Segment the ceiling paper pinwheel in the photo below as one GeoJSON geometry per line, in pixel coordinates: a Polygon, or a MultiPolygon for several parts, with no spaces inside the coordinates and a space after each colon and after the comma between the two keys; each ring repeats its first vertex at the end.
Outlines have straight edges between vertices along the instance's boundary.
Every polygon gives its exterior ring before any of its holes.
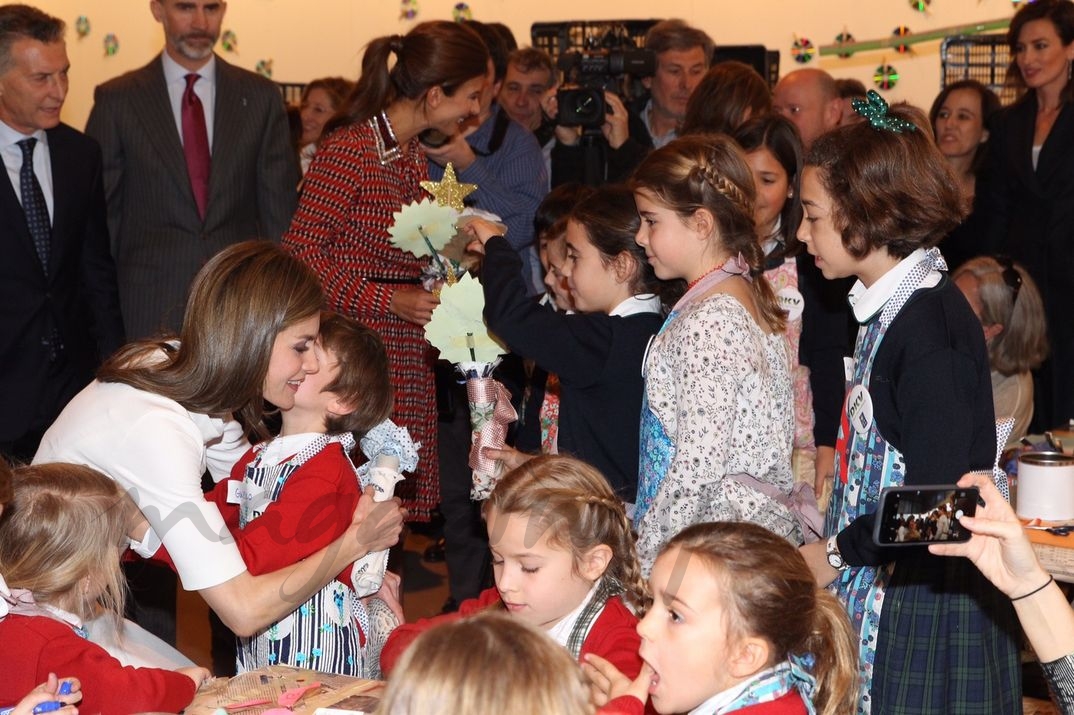
{"type": "Polygon", "coordinates": [[[440,305],[434,310],[432,318],[425,328],[426,339],[440,350],[442,358],[454,363],[465,377],[471,424],[471,449],[469,455],[469,465],[473,471],[471,497],[476,500],[486,499],[505,470],[503,461],[490,459],[482,453],[485,447],[499,449],[504,446],[508,425],[517,418],[507,389],[491,376],[500,355],[507,352],[488,331],[483,321],[484,295],[480,283],[467,273],[456,284],[444,286],[440,295],[440,305]]]}

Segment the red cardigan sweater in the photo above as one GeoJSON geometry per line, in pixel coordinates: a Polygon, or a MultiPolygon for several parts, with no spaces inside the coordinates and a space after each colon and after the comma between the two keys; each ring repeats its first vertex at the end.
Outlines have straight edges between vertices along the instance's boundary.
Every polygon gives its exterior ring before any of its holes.
{"type": "Polygon", "coordinates": [[[126,715],[133,712],[179,712],[193,701],[195,693],[194,682],[187,676],[170,670],[124,666],[99,646],[78,635],[69,625],[45,616],[7,615],[0,623],[0,652],[5,654],[0,664],[3,674],[0,678],[0,706],[13,705],[39,684],[46,681],[50,672],[62,677],[76,677],[80,680],[83,699],[78,705],[79,714],[126,715]]]}
{"type": "MultiPolygon", "coordinates": [[[[638,654],[641,639],[636,630],[638,620],[626,607],[619,598],[615,597],[609,600],[591,628],[582,646],[580,656],[593,653],[606,659],[623,673],[633,680],[641,670],[641,660],[638,654]]],[[[455,621],[494,608],[502,607],[502,602],[496,588],[490,588],[481,593],[478,598],[464,601],[457,612],[419,620],[413,623],[401,625],[392,632],[382,650],[380,662],[384,676],[388,676],[410,644],[422,633],[434,626],[455,621]]]]}

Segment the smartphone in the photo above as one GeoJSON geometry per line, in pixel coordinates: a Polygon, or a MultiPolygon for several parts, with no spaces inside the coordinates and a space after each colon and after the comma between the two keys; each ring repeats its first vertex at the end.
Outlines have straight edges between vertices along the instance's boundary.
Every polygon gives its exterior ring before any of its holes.
{"type": "Polygon", "coordinates": [[[948,485],[923,485],[908,487],[889,487],[882,490],[873,535],[875,544],[887,546],[917,545],[941,542],[951,543],[968,541],[972,534],[961,525],[960,519],[964,516],[973,516],[977,508],[980,491],[976,488],[959,488],[948,485]]]}

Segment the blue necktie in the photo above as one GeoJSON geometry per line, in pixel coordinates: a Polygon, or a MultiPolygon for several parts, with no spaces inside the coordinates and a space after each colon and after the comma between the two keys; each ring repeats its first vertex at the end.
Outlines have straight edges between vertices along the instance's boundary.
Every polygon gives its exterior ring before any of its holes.
{"type": "MultiPolygon", "coordinates": [[[[52,227],[44,194],[33,170],[33,152],[38,139],[32,137],[16,142],[22,151],[23,161],[20,171],[20,189],[23,209],[39,260],[47,278],[49,261],[52,227]]],[[[57,328],[53,323],[47,337],[42,338],[42,345],[48,352],[50,361],[55,361],[63,347],[57,328]]]]}
{"type": "Polygon", "coordinates": [[[31,236],[39,259],[46,275],[48,271],[51,237],[51,223],[44,195],[33,169],[33,152],[38,139],[32,137],[17,142],[22,152],[23,160],[20,172],[20,185],[22,204],[31,236]]]}

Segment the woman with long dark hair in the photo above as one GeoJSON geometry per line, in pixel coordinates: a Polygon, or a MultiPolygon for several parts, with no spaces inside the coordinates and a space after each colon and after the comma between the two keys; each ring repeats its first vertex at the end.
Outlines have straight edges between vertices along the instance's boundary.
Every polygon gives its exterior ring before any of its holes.
{"type": "Polygon", "coordinates": [[[419,281],[424,261],[391,245],[388,231],[402,207],[426,195],[419,183],[427,178],[427,162],[419,147],[418,134],[430,128],[447,135],[456,133],[460,122],[477,113],[488,62],[488,51],[477,33],[461,24],[439,21],[418,24],[408,34],[376,38],[365,49],[360,80],[339,114],[326,126],[324,137],[305,178],[302,197],[292,223],[283,240],[284,246],[316,271],[323,281],[328,307],[377,330],[389,353],[396,410],[393,417],[421,443],[421,460],[416,474],[398,489],[415,520],[426,520],[440,498],[432,351],[425,341],[423,330],[439,300],[436,295],[423,289],[419,281]]]}

